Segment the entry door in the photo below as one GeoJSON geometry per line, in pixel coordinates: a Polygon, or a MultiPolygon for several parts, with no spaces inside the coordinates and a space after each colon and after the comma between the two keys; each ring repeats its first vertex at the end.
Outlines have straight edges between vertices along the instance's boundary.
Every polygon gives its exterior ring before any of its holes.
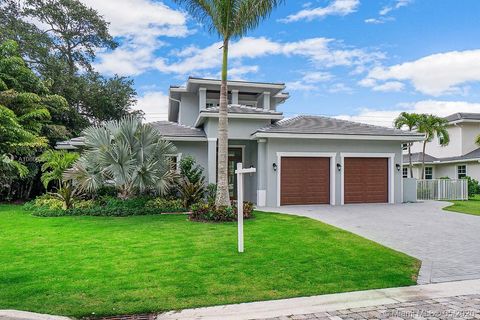
{"type": "Polygon", "coordinates": [[[228,149],[228,182],[230,198],[236,201],[237,197],[237,177],[235,173],[237,163],[242,162],[243,158],[243,149],[236,147],[232,147],[228,149]]]}

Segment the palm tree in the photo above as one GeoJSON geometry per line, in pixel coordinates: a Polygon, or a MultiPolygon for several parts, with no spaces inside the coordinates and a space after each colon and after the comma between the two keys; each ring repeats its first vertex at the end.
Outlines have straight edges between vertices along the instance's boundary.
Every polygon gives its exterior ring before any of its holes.
{"type": "Polygon", "coordinates": [[[46,190],[51,181],[56,181],[58,184],[57,188],[62,189],[63,185],[64,185],[62,177],[64,172],[72,166],[75,161],[79,158],[79,154],[74,152],[68,152],[64,150],[59,151],[53,150],[47,150],[38,157],[38,161],[43,163],[41,169],[42,173],[41,180],[46,190]]]}
{"type": "MultiPolygon", "coordinates": [[[[417,127],[420,115],[415,113],[411,113],[403,112],[394,120],[394,126],[398,129],[402,129],[403,127],[407,127],[409,131],[412,131],[417,127]]],[[[410,177],[413,178],[413,172],[411,148],[412,145],[411,141],[408,145],[409,165],[410,177]]]]}
{"type": "Polygon", "coordinates": [[[65,172],[63,176],[65,180],[72,180],[76,188],[81,191],[92,192],[105,185],[113,185],[118,191],[118,198],[127,199],[137,193],[142,193],[148,191],[156,192],[163,195],[174,185],[177,175],[172,169],[172,164],[168,157],[176,152],[176,148],[169,142],[163,140],[159,132],[149,124],[142,124],[140,119],[130,116],[120,120],[110,121],[101,126],[91,126],[83,131],[85,142],[86,150],[73,166],[65,172]]]}
{"type": "Polygon", "coordinates": [[[432,141],[435,136],[441,137],[440,141],[440,145],[444,146],[448,145],[450,140],[449,135],[447,128],[448,121],[446,119],[432,115],[425,114],[421,114],[419,117],[417,127],[417,131],[425,134],[425,139],[423,143],[422,168],[422,178],[425,179],[425,158],[426,144],[432,141]]]}
{"type": "Polygon", "coordinates": [[[201,23],[206,26],[209,31],[218,35],[223,41],[223,50],[219,114],[218,127],[218,143],[217,190],[215,203],[217,207],[222,206],[230,206],[228,186],[228,169],[227,165],[228,155],[228,118],[227,99],[228,95],[227,86],[228,53],[229,41],[233,38],[241,38],[249,31],[257,27],[261,21],[268,17],[272,10],[285,1],[283,0],[174,0],[179,4],[184,6],[190,13],[194,17],[201,23]]]}

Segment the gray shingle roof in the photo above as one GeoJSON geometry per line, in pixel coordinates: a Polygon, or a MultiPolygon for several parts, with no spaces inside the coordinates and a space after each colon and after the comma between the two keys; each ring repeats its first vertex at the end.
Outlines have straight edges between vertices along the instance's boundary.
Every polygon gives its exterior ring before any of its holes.
{"type": "Polygon", "coordinates": [[[450,122],[461,120],[480,120],[480,113],[455,113],[444,118],[450,122]]]}
{"type": "MultiPolygon", "coordinates": [[[[412,163],[417,163],[422,162],[422,157],[423,153],[421,152],[417,152],[419,153],[412,153],[412,163]]],[[[426,154],[425,157],[425,161],[429,163],[432,162],[438,161],[438,159],[430,155],[426,154]]],[[[403,157],[403,163],[409,164],[409,158],[408,154],[404,154],[403,157]]]]}
{"type": "Polygon", "coordinates": [[[155,122],[149,123],[159,131],[161,135],[168,137],[194,137],[205,138],[206,136],[204,130],[184,125],[181,125],[177,123],[168,121],[157,121],[155,122]]]}
{"type": "Polygon", "coordinates": [[[403,136],[422,137],[422,134],[396,129],[359,123],[355,122],[320,116],[301,115],[293,118],[281,120],[272,125],[258,130],[257,132],[274,133],[310,134],[332,134],[355,135],[393,136],[403,136]]]}
{"type": "MultiPolygon", "coordinates": [[[[471,160],[480,159],[480,148],[477,149],[472,151],[462,156],[449,157],[439,158],[434,157],[428,154],[425,155],[425,159],[426,163],[434,163],[451,162],[466,161],[471,160]]],[[[412,162],[415,163],[421,163],[422,161],[422,152],[417,152],[419,153],[412,153],[412,162]]],[[[403,157],[403,163],[409,163],[409,161],[408,154],[404,154],[403,157]]]]}
{"type": "MultiPolygon", "coordinates": [[[[283,113],[272,110],[267,110],[260,108],[251,107],[240,105],[229,105],[228,107],[228,111],[229,113],[250,114],[266,114],[283,115],[281,114],[283,113]]],[[[219,107],[212,107],[201,111],[201,112],[212,113],[218,113],[219,111],[219,107]]]]}

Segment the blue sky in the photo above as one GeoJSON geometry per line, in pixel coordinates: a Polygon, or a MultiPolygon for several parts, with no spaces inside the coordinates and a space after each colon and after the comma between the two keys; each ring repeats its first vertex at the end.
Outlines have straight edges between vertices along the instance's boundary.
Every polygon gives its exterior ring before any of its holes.
{"type": "MultiPolygon", "coordinates": [[[[480,18],[480,0],[330,0],[288,1],[278,9],[259,27],[240,40],[234,40],[231,45],[230,78],[257,81],[285,82],[292,98],[279,108],[288,116],[303,114],[327,115],[382,125],[390,125],[393,117],[401,111],[426,112],[445,115],[455,112],[480,112],[480,18]]],[[[122,44],[112,52],[98,52],[95,67],[102,73],[130,76],[134,78],[139,97],[137,108],[144,110],[149,120],[165,119],[168,88],[172,84],[183,84],[188,76],[218,77],[220,66],[218,38],[210,34],[172,1],[134,0],[81,0],[96,9],[110,21],[112,33],[122,44]]]]}

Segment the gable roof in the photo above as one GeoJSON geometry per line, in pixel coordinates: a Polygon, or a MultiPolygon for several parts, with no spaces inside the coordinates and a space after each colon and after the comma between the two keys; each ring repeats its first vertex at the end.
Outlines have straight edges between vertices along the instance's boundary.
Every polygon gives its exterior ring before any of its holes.
{"type": "Polygon", "coordinates": [[[480,121],[480,113],[455,113],[444,118],[449,122],[454,122],[464,120],[475,120],[480,121]]]}
{"type": "MultiPolygon", "coordinates": [[[[416,152],[418,153],[413,153],[411,154],[412,158],[412,163],[421,163],[422,161],[422,157],[423,153],[421,152],[416,152]]],[[[436,158],[428,154],[425,154],[425,162],[428,163],[432,163],[439,160],[436,158]]],[[[403,157],[403,163],[408,164],[409,162],[409,156],[408,154],[404,154],[403,157]]]]}
{"type": "Polygon", "coordinates": [[[417,138],[424,138],[423,134],[412,132],[408,132],[403,130],[378,126],[377,126],[322,116],[316,116],[303,115],[279,121],[267,127],[258,130],[257,133],[278,134],[278,133],[289,134],[313,134],[336,135],[347,135],[378,136],[404,137],[417,138]]]}

